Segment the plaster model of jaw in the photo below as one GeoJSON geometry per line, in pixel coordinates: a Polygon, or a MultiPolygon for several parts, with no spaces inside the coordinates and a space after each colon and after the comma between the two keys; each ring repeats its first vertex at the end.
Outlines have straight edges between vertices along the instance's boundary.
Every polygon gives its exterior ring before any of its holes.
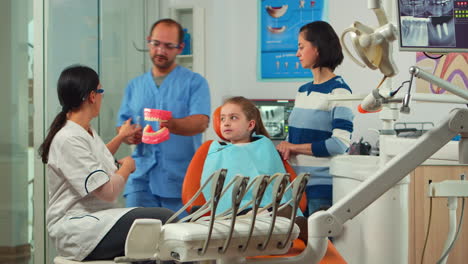
{"type": "Polygon", "coordinates": [[[270,32],[276,34],[284,32],[286,28],[286,26],[278,27],[273,27],[269,26],[267,27],[270,32]]]}
{"type": "MultiPolygon", "coordinates": [[[[148,123],[143,130],[142,142],[148,144],[157,144],[167,140],[170,138],[170,134],[169,130],[165,127],[164,127],[155,132],[148,123]]],[[[144,116],[145,120],[150,121],[156,121],[163,122],[168,120],[172,118],[172,115],[170,111],[161,110],[146,108],[144,110],[144,116]]]]}
{"type": "Polygon", "coordinates": [[[266,10],[271,17],[278,18],[284,15],[286,12],[288,8],[288,5],[283,5],[279,7],[274,7],[267,5],[269,6],[265,6],[266,10]]]}
{"type": "Polygon", "coordinates": [[[172,116],[171,111],[160,110],[156,109],[146,108],[144,110],[144,116],[145,120],[150,121],[157,121],[161,122],[162,121],[166,121],[172,118],[172,116]]]}
{"type": "Polygon", "coordinates": [[[150,125],[146,125],[143,131],[142,142],[148,144],[157,144],[167,140],[170,138],[170,134],[168,129],[165,127],[162,128],[157,131],[154,131],[150,125]]]}

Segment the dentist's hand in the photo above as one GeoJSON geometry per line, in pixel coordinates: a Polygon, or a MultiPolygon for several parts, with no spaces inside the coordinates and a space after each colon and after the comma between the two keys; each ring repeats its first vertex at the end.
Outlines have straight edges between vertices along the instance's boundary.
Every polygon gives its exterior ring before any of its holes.
{"type": "Polygon", "coordinates": [[[119,165],[120,163],[120,168],[117,172],[117,173],[125,178],[125,180],[127,180],[129,175],[133,172],[134,172],[136,168],[134,159],[132,157],[128,156],[118,160],[119,165]]]}
{"type": "Polygon", "coordinates": [[[120,135],[125,138],[122,140],[127,144],[137,144],[141,143],[142,133],[142,128],[140,125],[136,124],[131,124],[131,118],[130,118],[124,122],[121,127],[117,128],[118,132],[118,135],[120,135]]]}

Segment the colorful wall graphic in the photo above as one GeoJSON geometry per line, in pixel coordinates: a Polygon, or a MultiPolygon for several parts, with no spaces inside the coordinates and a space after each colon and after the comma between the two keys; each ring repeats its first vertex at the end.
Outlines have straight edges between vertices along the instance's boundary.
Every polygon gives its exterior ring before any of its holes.
{"type": "Polygon", "coordinates": [[[297,46],[297,36],[301,27],[310,22],[318,20],[327,20],[327,9],[328,1],[320,0],[315,1],[295,0],[260,0],[260,8],[259,6],[260,18],[259,28],[260,36],[260,70],[261,78],[303,78],[311,76],[311,70],[303,68],[296,56],[297,46]]]}
{"type": "MultiPolygon", "coordinates": [[[[427,57],[421,52],[417,52],[416,55],[417,66],[424,70],[433,74],[434,75],[452,83],[457,86],[463,89],[468,89],[468,53],[449,53],[439,59],[431,59],[427,57]]],[[[419,93],[426,93],[441,94],[448,93],[447,91],[422,79],[416,78],[416,91],[419,93]]]]}

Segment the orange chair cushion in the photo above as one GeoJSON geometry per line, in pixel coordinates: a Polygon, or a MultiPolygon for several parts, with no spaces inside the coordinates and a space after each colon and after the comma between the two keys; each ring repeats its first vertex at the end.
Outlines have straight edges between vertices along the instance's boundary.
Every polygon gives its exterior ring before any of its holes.
{"type": "Polygon", "coordinates": [[[338,251],[330,241],[328,241],[328,246],[325,255],[319,263],[322,264],[347,264],[347,263],[344,258],[340,255],[338,251]]]}
{"type": "MultiPolygon", "coordinates": [[[[196,152],[193,157],[187,169],[186,173],[182,187],[182,200],[183,204],[187,204],[190,200],[194,196],[201,186],[201,177],[204,165],[205,160],[210,146],[213,140],[209,140],[202,144],[196,152]]],[[[192,204],[187,207],[186,211],[190,212],[193,206],[201,206],[207,202],[201,193],[196,200],[192,204]]]]}
{"type": "Polygon", "coordinates": [[[220,118],[221,106],[218,106],[213,113],[212,118],[213,128],[218,136],[220,138],[225,141],[229,141],[222,136],[220,125],[221,121],[220,118]]]}
{"type": "MultiPolygon", "coordinates": [[[[328,243],[327,250],[324,256],[319,263],[322,264],[347,264],[347,263],[344,259],[339,253],[334,246],[329,240],[328,243]]],[[[293,241],[293,246],[289,249],[287,253],[282,255],[266,255],[260,256],[250,257],[247,259],[268,258],[289,257],[293,257],[301,253],[306,247],[306,245],[303,240],[299,239],[297,239],[293,241]]]]}

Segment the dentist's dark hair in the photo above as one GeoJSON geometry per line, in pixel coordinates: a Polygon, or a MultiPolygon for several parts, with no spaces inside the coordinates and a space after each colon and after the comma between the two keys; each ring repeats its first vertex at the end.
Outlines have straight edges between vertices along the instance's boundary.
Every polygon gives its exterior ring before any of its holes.
{"type": "Polygon", "coordinates": [[[97,89],[99,82],[98,74],[92,69],[86,66],[74,65],[63,70],[57,82],[57,91],[58,97],[62,110],[57,114],[50,127],[47,135],[44,141],[40,146],[38,151],[43,163],[47,163],[50,147],[54,137],[57,133],[65,124],[67,120],[67,114],[71,111],[78,110],[92,91],[97,89]]]}
{"type": "Polygon", "coordinates": [[[335,68],[341,64],[344,58],[342,51],[342,47],[338,36],[330,24],[324,21],[315,21],[305,25],[301,27],[300,32],[305,40],[309,42],[318,49],[318,59],[315,65],[313,65],[313,68],[318,68],[325,67],[330,68],[333,72],[335,68]]]}

